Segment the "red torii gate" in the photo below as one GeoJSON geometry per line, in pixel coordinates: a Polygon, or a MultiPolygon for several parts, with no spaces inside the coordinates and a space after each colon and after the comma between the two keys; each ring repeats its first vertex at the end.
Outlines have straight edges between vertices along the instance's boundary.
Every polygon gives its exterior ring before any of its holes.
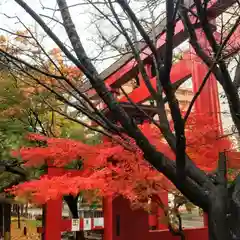
{"type": "MultiPolygon", "coordinates": [[[[187,78],[192,77],[193,89],[193,93],[197,92],[201,84],[203,79],[206,75],[208,71],[207,67],[196,57],[188,52],[184,55],[182,60],[172,66],[171,77],[172,82],[187,78]]],[[[198,113],[213,114],[213,124],[216,124],[220,122],[220,118],[219,114],[220,110],[218,95],[217,83],[213,76],[211,75],[201,94],[196,102],[195,107],[195,111],[198,113]]],[[[150,226],[157,230],[161,230],[161,232],[155,232],[155,233],[144,230],[137,228],[137,232],[141,231],[141,233],[134,233],[139,235],[137,236],[142,236],[140,239],[157,239],[156,237],[161,238],[163,234],[167,239],[171,239],[171,234],[168,232],[167,227],[160,223],[159,224],[157,219],[164,214],[161,209],[149,216],[148,223],[150,226]],[[163,230],[167,231],[169,235],[166,234],[163,230]],[[154,236],[153,238],[150,236],[154,236]]],[[[129,95],[133,102],[137,103],[146,101],[150,96],[146,86],[139,75],[140,81],[140,86],[134,90],[129,95]]],[[[113,214],[111,209],[108,216],[106,210],[109,211],[110,206],[114,203],[108,202],[109,206],[105,210],[104,214],[105,226],[114,223],[114,218],[110,217],[113,214]],[[111,218],[111,221],[106,221],[111,218]]],[[[163,192],[160,197],[165,204],[168,204],[168,192],[163,192]]],[[[205,236],[205,232],[203,228],[196,231],[195,234],[200,234],[201,237],[205,236]]],[[[112,240],[113,233],[109,231],[109,235],[103,240],[112,240]]],[[[127,101],[126,97],[122,97],[119,101],[121,102],[125,102],[127,101]]],[[[148,65],[147,68],[149,75],[150,73],[151,65],[148,65]]],[[[155,77],[151,78],[151,82],[155,82],[155,77]]],[[[121,209],[119,205],[115,209],[121,209]]],[[[205,226],[207,225],[206,219],[204,222],[205,226]]],[[[127,222],[132,225],[132,221],[127,222]]],[[[127,238],[119,238],[122,239],[129,239],[127,238]]],[[[206,239],[205,237],[199,239],[206,239]]]]}
{"type": "MultiPolygon", "coordinates": [[[[133,236],[140,240],[151,239],[155,240],[158,237],[166,237],[166,239],[172,239],[171,233],[168,232],[167,228],[159,224],[156,229],[166,230],[161,232],[149,231],[149,225],[157,225],[157,216],[149,221],[148,214],[142,211],[132,211],[129,205],[125,200],[118,198],[113,200],[110,198],[106,198],[103,202],[104,208],[104,240],[125,240],[132,239],[133,236]]],[[[183,60],[173,65],[171,75],[174,81],[191,76],[193,84],[193,91],[196,92],[200,85],[208,70],[205,65],[199,61],[190,54],[185,54],[183,60]]],[[[62,220],[62,199],[57,200],[50,200],[47,204],[47,209],[45,234],[46,240],[60,240],[61,232],[66,231],[71,231],[71,220],[62,220]]],[[[213,76],[211,76],[196,103],[195,109],[199,112],[204,113],[220,113],[219,101],[217,93],[217,83],[213,76]]],[[[138,102],[148,99],[149,94],[140,81],[140,87],[135,90],[129,95],[133,101],[138,102]],[[136,94],[136,92],[141,93],[142,94],[136,94]]],[[[187,239],[198,236],[201,239],[206,239],[207,235],[206,228],[200,228],[202,229],[186,230],[187,239]]],[[[48,172],[49,176],[58,176],[64,174],[64,170],[60,168],[49,167],[48,172]]],[[[167,193],[163,193],[161,196],[166,204],[168,200],[167,193]]],[[[214,119],[215,123],[219,122],[219,115],[215,114],[214,119]]],[[[80,229],[83,230],[83,219],[80,220],[80,229]]],[[[92,224],[91,229],[102,229],[103,227],[96,227],[92,224]]],[[[79,174],[76,170],[71,172],[75,176],[79,174]]],[[[123,97],[120,101],[126,101],[123,97]]]]}
{"type": "MultiPolygon", "coordinates": [[[[100,74],[100,77],[104,80],[106,84],[113,88],[117,88],[128,81],[133,77],[137,75],[137,62],[131,54],[127,54],[114,63],[100,74]]],[[[220,1],[216,0],[212,0],[210,5],[208,9],[208,13],[209,19],[215,19],[236,2],[236,0],[222,0],[220,1]]],[[[186,40],[188,39],[188,35],[181,20],[178,20],[175,27],[174,39],[173,44],[174,48],[178,46],[186,40]]],[[[163,19],[156,28],[157,42],[157,52],[163,52],[165,45],[166,34],[164,29],[166,25],[166,19],[163,19]]],[[[142,54],[141,52],[140,56],[141,60],[146,64],[152,64],[152,57],[151,50],[145,45],[141,47],[142,54]]],[[[87,86],[82,89],[88,92],[88,94],[96,97],[95,89],[94,91],[90,85],[87,86]]],[[[194,1],[192,0],[185,0],[189,6],[192,6],[194,1]]],[[[233,33],[232,40],[236,39],[233,33]]]]}
{"type": "MultiPolygon", "coordinates": [[[[141,240],[150,239],[154,239],[161,237],[168,239],[176,239],[166,230],[160,232],[154,231],[149,231],[148,222],[148,214],[142,211],[132,211],[126,201],[121,198],[114,199],[106,198],[103,203],[104,209],[104,240],[121,240],[136,239],[141,240]]],[[[205,65],[191,54],[185,54],[184,59],[173,65],[171,73],[171,78],[172,82],[188,77],[192,76],[193,86],[193,92],[197,91],[208,70],[205,65]]],[[[60,240],[62,231],[68,231],[72,228],[70,220],[62,220],[61,212],[62,206],[62,199],[57,200],[50,200],[47,204],[46,211],[45,240],[60,240]]],[[[214,122],[219,123],[220,119],[218,114],[220,109],[217,91],[217,84],[213,76],[211,76],[198,99],[195,106],[195,111],[203,113],[215,113],[214,122]]],[[[137,74],[136,67],[136,61],[130,60],[119,69],[107,77],[106,82],[110,87],[117,88],[137,74]]],[[[143,82],[140,79],[140,87],[134,90],[129,96],[135,103],[143,102],[149,98],[149,94],[143,82]]],[[[217,8],[219,3],[214,3],[209,9],[212,18],[215,18],[236,1],[231,0],[226,0],[221,2],[221,8],[217,8]]],[[[198,229],[186,229],[186,239],[207,239],[207,231],[205,227],[198,229]]],[[[182,38],[177,41],[176,45],[187,39],[182,22],[178,21],[176,28],[175,38],[182,38]]],[[[148,49],[144,49],[144,54],[141,55],[146,64],[147,71],[150,75],[151,61],[148,60],[150,53],[148,49]]],[[[48,172],[49,176],[58,176],[64,173],[60,169],[51,167],[48,172]]],[[[164,33],[159,39],[157,44],[159,51],[164,47],[165,41],[163,37],[164,33]]],[[[237,33],[231,38],[235,38],[234,44],[236,48],[238,38],[237,33]]],[[[119,101],[126,102],[124,97],[119,101]]],[[[83,224],[81,219],[80,224],[81,230],[83,224]]],[[[154,77],[150,76],[152,82],[154,82],[154,77]]],[[[94,91],[90,91],[93,96],[95,95],[94,91]]],[[[168,199],[165,194],[164,199],[168,199]]]]}
{"type": "MultiPolygon", "coordinates": [[[[157,218],[162,214],[160,209],[159,213],[149,219],[149,217],[147,213],[143,211],[132,211],[127,201],[121,198],[114,199],[108,198],[103,199],[104,216],[104,240],[130,240],[134,238],[140,240],[150,239],[154,240],[160,237],[164,237],[168,240],[175,239],[167,229],[167,227],[157,223],[157,218]],[[161,232],[153,231],[149,231],[149,223],[151,226],[158,225],[155,229],[161,229],[161,232]]],[[[45,237],[46,240],[61,240],[61,232],[66,231],[71,231],[71,220],[62,220],[62,199],[56,200],[49,200],[46,206],[45,237]]],[[[196,92],[208,70],[205,65],[195,59],[189,58],[190,54],[185,54],[184,59],[173,65],[172,75],[176,81],[191,76],[193,83],[193,91],[196,92]]],[[[217,92],[217,87],[215,79],[211,76],[197,102],[195,107],[196,111],[208,113],[219,112],[219,102],[217,92]],[[205,104],[213,102],[216,104],[205,104]]],[[[199,229],[187,229],[186,232],[187,239],[191,239],[193,237],[197,239],[207,239],[207,232],[206,228],[201,228],[199,229]]],[[[149,94],[146,90],[142,90],[140,99],[138,94],[134,95],[137,91],[139,94],[139,89],[144,89],[143,83],[140,83],[140,87],[133,91],[130,95],[133,101],[138,102],[148,99],[149,94]]],[[[48,176],[58,176],[63,175],[66,171],[60,168],[53,167],[49,167],[48,172],[48,176]]],[[[168,201],[168,192],[160,194],[166,205],[168,201]]],[[[98,229],[102,229],[103,227],[95,227],[91,222],[91,230],[98,229]]],[[[79,175],[79,171],[71,171],[71,174],[75,176],[79,175]]],[[[218,122],[219,120],[218,114],[216,113],[214,122],[218,122]]],[[[80,229],[83,230],[83,218],[80,221],[80,229]]],[[[120,101],[124,101],[123,97],[120,101]]]]}

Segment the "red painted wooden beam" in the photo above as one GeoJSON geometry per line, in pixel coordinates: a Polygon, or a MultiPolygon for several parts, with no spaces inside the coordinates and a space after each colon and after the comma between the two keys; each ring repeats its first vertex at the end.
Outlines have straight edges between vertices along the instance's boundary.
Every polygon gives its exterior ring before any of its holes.
{"type": "MultiPolygon", "coordinates": [[[[189,53],[185,53],[183,56],[183,60],[180,61],[173,65],[171,72],[171,79],[172,83],[176,82],[178,80],[182,79],[186,77],[190,77],[191,73],[191,64],[189,64],[189,61],[192,61],[196,59],[195,55],[189,53]]],[[[141,79],[140,85],[141,86],[137,88],[130,93],[129,96],[131,100],[136,103],[141,103],[149,99],[150,95],[147,88],[142,80],[141,79]]],[[[235,31],[235,32],[228,41],[229,43],[226,47],[227,52],[227,56],[229,57],[238,51],[239,51],[240,47],[240,25],[235,31]]],[[[221,37],[220,33],[216,32],[214,33],[216,40],[220,41],[221,37]]],[[[156,79],[155,77],[150,80],[152,83],[154,88],[156,89],[156,79]]],[[[123,102],[128,102],[127,98],[124,96],[118,101],[123,102]]],[[[205,43],[201,43],[206,45],[206,41],[205,43]]]]}
{"type": "MultiPolygon", "coordinates": [[[[191,62],[192,60],[188,57],[189,53],[185,53],[182,58],[186,58],[174,64],[171,70],[171,80],[173,84],[177,81],[191,76],[191,62]]],[[[129,94],[128,95],[133,102],[136,103],[142,103],[147,100],[151,97],[149,92],[146,86],[143,81],[143,80],[140,79],[140,87],[139,87],[135,89],[129,94]]],[[[156,78],[154,77],[150,80],[155,90],[156,88],[156,78]]],[[[128,99],[124,96],[118,101],[121,102],[128,102],[128,99]]],[[[105,103],[104,105],[103,103],[103,110],[106,106],[105,103]]]]}
{"type": "MultiPolygon", "coordinates": [[[[171,72],[171,79],[172,83],[176,83],[175,82],[184,78],[192,76],[191,75],[191,65],[189,64],[189,60],[182,60],[177,63],[173,65],[171,72]]],[[[139,87],[134,90],[128,95],[133,102],[137,103],[141,103],[147,100],[150,96],[149,92],[143,81],[142,81],[139,87]]],[[[155,77],[150,80],[152,83],[154,88],[156,89],[156,79],[155,77]]],[[[123,102],[128,102],[127,98],[124,96],[118,101],[123,102]]]]}
{"type": "MultiPolygon", "coordinates": [[[[227,50],[226,56],[229,57],[233,55],[240,50],[240,26],[239,26],[232,35],[228,42],[228,43],[225,49],[227,50]]],[[[188,75],[189,67],[188,68],[186,61],[183,65],[181,60],[180,62],[175,64],[172,69],[171,76],[172,83],[173,83],[177,80],[181,79],[187,76],[188,75]],[[186,75],[184,74],[187,73],[186,75]]],[[[142,85],[129,95],[132,98],[135,93],[137,98],[136,102],[142,102],[146,99],[148,98],[148,96],[146,97],[146,92],[149,92],[143,82],[142,85]],[[144,96],[142,100],[140,100],[140,95],[144,96]]],[[[221,33],[215,32],[214,34],[217,41],[220,42],[221,37],[221,33]]],[[[195,57],[186,53],[184,57],[186,60],[189,59],[192,61],[195,57]]],[[[106,82],[107,84],[111,83],[112,76],[106,82]]],[[[128,100],[124,97],[119,101],[126,101],[128,100]]],[[[150,81],[153,82],[155,88],[155,78],[154,78],[150,81]]],[[[206,41],[205,43],[201,43],[205,45],[206,45],[206,41]]],[[[94,91],[96,90],[91,90],[94,91]]]]}
{"type": "MultiPolygon", "coordinates": [[[[228,41],[225,47],[224,48],[224,57],[227,58],[228,58],[237,53],[240,49],[240,26],[238,26],[234,32],[228,40],[228,41]]],[[[212,52],[212,49],[205,37],[205,36],[202,30],[200,29],[197,30],[198,42],[207,53],[212,52]]],[[[228,36],[228,32],[222,34],[216,31],[214,33],[214,37],[219,44],[220,45],[221,45],[223,40],[228,36]]],[[[194,58],[193,54],[192,57],[193,58],[194,58]]]]}
{"type": "MultiPolygon", "coordinates": [[[[136,61],[137,60],[133,59],[130,61],[121,68],[116,72],[109,76],[106,82],[109,85],[116,84],[118,80],[119,82],[123,76],[133,69],[136,65],[136,61]]],[[[220,15],[222,13],[234,3],[237,2],[234,0],[222,0],[220,4],[218,0],[210,6],[209,9],[210,14],[210,18],[214,19],[220,15]]],[[[184,30],[184,26],[181,20],[179,20],[176,25],[175,30],[174,42],[175,41],[177,41],[177,38],[180,38],[179,44],[180,44],[185,41],[188,37],[185,31],[184,30]]],[[[160,52],[165,46],[165,40],[166,36],[165,32],[161,34],[157,41],[157,48],[160,52]]],[[[148,47],[142,53],[140,56],[142,60],[144,60],[149,56],[151,55],[151,51],[148,47]]]]}
{"type": "MultiPolygon", "coordinates": [[[[115,72],[105,79],[106,84],[110,86],[117,85],[121,85],[125,76],[136,70],[137,63],[135,59],[132,59],[122,66],[115,72]]],[[[209,14],[211,19],[214,19],[224,12],[224,11],[236,2],[236,0],[221,0],[221,4],[220,2],[216,0],[216,1],[211,3],[209,7],[209,14]]],[[[184,31],[184,26],[181,20],[180,20],[176,23],[174,39],[175,45],[176,46],[184,42],[188,38],[188,34],[184,31]]],[[[163,31],[158,38],[157,43],[157,45],[158,51],[162,51],[164,49],[165,45],[165,41],[166,35],[164,31],[163,31]]],[[[148,47],[143,50],[141,55],[140,56],[143,61],[150,57],[151,53],[150,49],[148,47]]],[[[96,91],[92,89],[88,91],[89,95],[94,95],[96,91]]]]}
{"type": "MultiPolygon", "coordinates": [[[[190,54],[191,53],[185,53],[183,57],[186,60],[182,60],[177,63],[173,65],[171,72],[171,79],[172,83],[176,82],[178,80],[182,79],[191,75],[191,63],[189,66],[189,61],[193,61],[196,57],[195,56],[190,54]]],[[[229,57],[238,51],[239,51],[240,47],[240,26],[239,26],[232,35],[228,42],[228,44],[225,49],[227,50],[227,56],[229,57]]],[[[131,93],[130,92],[129,96],[135,103],[140,103],[148,99],[150,95],[147,88],[143,82],[141,82],[141,85],[131,93]]],[[[217,41],[220,42],[221,37],[222,37],[220,33],[216,32],[214,34],[217,41]]],[[[152,77],[151,81],[155,89],[156,89],[156,79],[152,77]]],[[[126,102],[128,101],[126,97],[120,98],[120,102],[126,102]]],[[[206,42],[202,44],[206,44],[206,42]]]]}

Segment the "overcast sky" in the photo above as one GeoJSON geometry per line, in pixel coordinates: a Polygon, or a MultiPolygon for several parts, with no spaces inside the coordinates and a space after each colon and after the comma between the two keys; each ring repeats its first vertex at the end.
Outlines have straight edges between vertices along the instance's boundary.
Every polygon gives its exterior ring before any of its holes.
{"type": "MultiPolygon", "coordinates": [[[[74,7],[70,8],[71,14],[82,42],[87,52],[90,57],[95,57],[98,53],[98,47],[92,40],[96,41],[96,27],[90,22],[93,18],[93,13],[98,13],[93,8],[89,6],[82,6],[74,7]]],[[[7,18],[4,14],[8,16],[18,16],[24,24],[30,25],[32,27],[37,27],[37,31],[40,32],[40,28],[28,14],[13,0],[0,0],[0,27],[6,29],[15,31],[20,29],[24,29],[22,25],[16,23],[18,19],[11,19],[7,18]]],[[[47,10],[42,8],[42,5],[49,8],[56,9],[56,0],[26,0],[25,2],[29,4],[38,14],[42,14],[52,16],[54,11],[47,10]]],[[[67,37],[63,28],[58,25],[54,22],[46,18],[43,18],[54,31],[57,35],[62,41],[66,41],[67,37]]],[[[116,32],[109,24],[108,22],[100,20],[99,25],[100,23],[100,28],[108,37],[112,35],[116,32]]],[[[110,60],[106,60],[102,63],[97,65],[99,72],[103,70],[115,60],[111,59],[110,60]]],[[[48,50],[56,46],[49,38],[45,38],[44,45],[48,50]]],[[[78,3],[85,0],[68,0],[67,2],[69,6],[78,3]]],[[[142,0],[137,0],[138,3],[134,3],[134,6],[137,10],[141,5],[142,0]]],[[[157,14],[163,12],[164,5],[159,5],[159,10],[158,8],[157,14]]],[[[142,17],[146,15],[147,11],[141,11],[136,13],[142,17]]],[[[54,17],[61,20],[59,13],[57,12],[54,17]]]]}
{"type": "MultiPolygon", "coordinates": [[[[79,34],[83,44],[87,52],[91,56],[96,56],[96,46],[91,40],[95,35],[96,31],[94,27],[90,23],[91,17],[90,12],[94,12],[87,6],[83,6],[75,8],[71,8],[72,17],[76,25],[79,34]]],[[[11,19],[7,18],[4,14],[11,16],[18,16],[21,20],[23,22],[29,26],[33,27],[37,27],[37,31],[40,32],[40,27],[38,27],[30,16],[20,7],[18,5],[14,0],[0,0],[0,28],[3,28],[14,31],[23,29],[20,23],[15,23],[18,21],[15,19],[11,19]]],[[[25,0],[38,14],[44,14],[50,16],[52,16],[53,11],[43,10],[39,0],[25,0]]],[[[66,41],[67,37],[64,30],[53,22],[51,22],[47,19],[44,19],[62,41],[66,41]]],[[[41,3],[45,6],[51,8],[56,8],[56,0],[41,0],[41,3]]],[[[44,41],[44,46],[49,50],[54,47],[56,47],[54,43],[47,37],[44,41]]],[[[109,60],[97,65],[99,71],[103,70],[115,60],[109,60]]],[[[228,105],[225,98],[220,98],[221,103],[222,111],[228,111],[228,105]]],[[[228,128],[232,123],[229,117],[221,116],[225,119],[224,123],[224,127],[228,128]]],[[[106,31],[106,33],[111,35],[112,28],[110,28],[102,23],[101,28],[106,31]]],[[[79,2],[81,0],[68,0],[68,4],[71,5],[79,2]]],[[[55,16],[60,19],[60,17],[57,13],[55,16]]],[[[188,47],[188,43],[187,45],[186,42],[184,48],[188,47]]],[[[0,30],[0,35],[4,32],[0,30]]]]}
{"type": "MultiPolygon", "coordinates": [[[[35,29],[35,27],[40,34],[41,29],[29,15],[13,0],[0,0],[0,28],[4,28],[13,31],[19,30],[23,30],[24,28],[20,23],[16,23],[18,19],[10,19],[3,14],[5,14],[8,16],[18,16],[21,20],[21,21],[35,29]]],[[[92,41],[92,38],[96,37],[94,33],[95,33],[95,28],[90,24],[91,20],[90,14],[86,6],[82,6],[75,8],[71,8],[72,17],[73,19],[82,42],[88,54],[92,57],[96,56],[96,47],[92,41]]],[[[60,26],[54,22],[46,18],[43,18],[45,21],[63,42],[67,41],[67,37],[64,30],[60,26]]],[[[41,5],[38,0],[25,0],[38,14],[42,14],[52,16],[54,11],[43,10],[41,5]]],[[[52,8],[56,8],[56,0],[41,0],[41,2],[44,6],[52,8]]],[[[45,38],[43,43],[46,49],[49,50],[57,46],[48,38],[45,38]]],[[[105,61],[104,66],[102,64],[99,66],[99,70],[102,70],[113,61],[105,61]]],[[[69,5],[79,2],[79,0],[68,0],[69,5]]],[[[60,19],[59,13],[55,13],[56,18],[60,19]]],[[[0,31],[1,34],[7,34],[2,31],[0,31]]]]}

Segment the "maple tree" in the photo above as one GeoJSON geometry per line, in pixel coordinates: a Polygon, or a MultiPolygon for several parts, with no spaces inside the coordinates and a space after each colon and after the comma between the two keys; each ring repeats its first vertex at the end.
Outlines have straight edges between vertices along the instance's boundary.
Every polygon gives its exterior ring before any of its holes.
{"type": "MultiPolygon", "coordinates": [[[[29,134],[28,139],[32,141],[39,141],[43,143],[43,146],[37,147],[22,147],[20,150],[13,153],[15,157],[20,157],[25,163],[25,167],[39,166],[47,162],[58,167],[63,167],[75,160],[82,161],[82,166],[79,176],[72,176],[68,174],[58,177],[52,177],[50,178],[46,175],[41,176],[40,180],[35,180],[15,186],[11,191],[19,197],[29,197],[33,202],[44,203],[50,199],[55,199],[62,195],[71,195],[75,196],[84,190],[92,190],[96,195],[90,195],[91,197],[111,195],[121,195],[129,199],[133,205],[140,207],[148,208],[148,201],[150,196],[157,195],[162,191],[173,188],[173,185],[160,173],[144,160],[144,155],[133,139],[128,138],[130,149],[126,149],[120,144],[112,139],[105,138],[104,142],[96,145],[91,145],[75,140],[63,138],[49,138],[43,135],[29,134]]],[[[217,162],[219,151],[223,151],[232,152],[232,147],[231,141],[226,138],[217,138],[218,126],[209,125],[210,119],[205,116],[193,116],[188,119],[186,128],[187,144],[187,152],[199,167],[205,171],[210,172],[216,169],[217,162]]],[[[175,156],[169,146],[164,142],[161,134],[157,128],[153,125],[145,122],[140,128],[144,134],[155,147],[171,159],[174,160],[175,156]]],[[[229,164],[235,165],[230,159],[229,164]]]]}
{"type": "MultiPolygon", "coordinates": [[[[159,194],[163,191],[169,191],[174,193],[176,189],[166,177],[153,168],[145,160],[142,152],[138,147],[133,139],[128,138],[130,149],[127,149],[113,139],[109,138],[104,138],[104,142],[96,145],[91,145],[75,140],[63,138],[49,138],[45,136],[33,134],[29,134],[27,137],[29,141],[35,141],[42,142],[42,147],[23,147],[12,154],[16,157],[21,157],[25,163],[25,167],[39,166],[47,162],[48,164],[59,167],[65,167],[73,161],[80,161],[82,166],[79,172],[79,176],[71,176],[71,172],[62,176],[50,177],[46,174],[41,176],[39,180],[34,180],[20,184],[11,189],[10,192],[16,195],[20,198],[26,198],[38,204],[43,204],[52,199],[56,199],[63,196],[77,196],[81,192],[89,204],[101,201],[102,197],[111,196],[115,197],[120,195],[128,199],[134,208],[142,208],[148,211],[150,210],[149,199],[152,199],[160,207],[164,209],[166,216],[159,220],[168,223],[172,230],[177,232],[176,222],[175,218],[180,216],[176,208],[172,208],[163,204],[159,194]]],[[[230,153],[232,150],[232,142],[227,138],[217,138],[217,134],[219,126],[210,125],[211,117],[193,115],[188,119],[187,126],[187,152],[201,169],[208,172],[212,172],[216,167],[219,151],[226,151],[230,153]]],[[[153,125],[145,122],[140,128],[151,143],[160,151],[174,161],[175,155],[165,142],[159,130],[153,125]]],[[[232,162],[230,158],[229,164],[233,167],[235,159],[232,162]]]]}

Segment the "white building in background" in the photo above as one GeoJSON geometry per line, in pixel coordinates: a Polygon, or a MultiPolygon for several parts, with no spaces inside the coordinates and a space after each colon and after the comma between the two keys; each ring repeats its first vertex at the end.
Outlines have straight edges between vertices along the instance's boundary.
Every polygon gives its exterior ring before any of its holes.
{"type": "MultiPolygon", "coordinates": [[[[233,134],[236,132],[230,113],[228,102],[224,92],[223,89],[219,83],[218,84],[218,93],[220,105],[221,118],[224,132],[227,136],[228,134],[232,135],[230,136],[234,144],[237,151],[239,151],[239,137],[237,134],[233,134]]],[[[235,4],[225,12],[219,16],[216,20],[217,29],[218,33],[223,31],[226,35],[232,27],[233,25],[236,21],[240,14],[240,10],[238,4],[235,4]]],[[[238,60],[239,60],[239,53],[234,56],[231,57],[228,62],[228,68],[232,81],[234,78],[236,69],[238,60]]],[[[239,44],[240,46],[240,41],[239,44]]]]}

